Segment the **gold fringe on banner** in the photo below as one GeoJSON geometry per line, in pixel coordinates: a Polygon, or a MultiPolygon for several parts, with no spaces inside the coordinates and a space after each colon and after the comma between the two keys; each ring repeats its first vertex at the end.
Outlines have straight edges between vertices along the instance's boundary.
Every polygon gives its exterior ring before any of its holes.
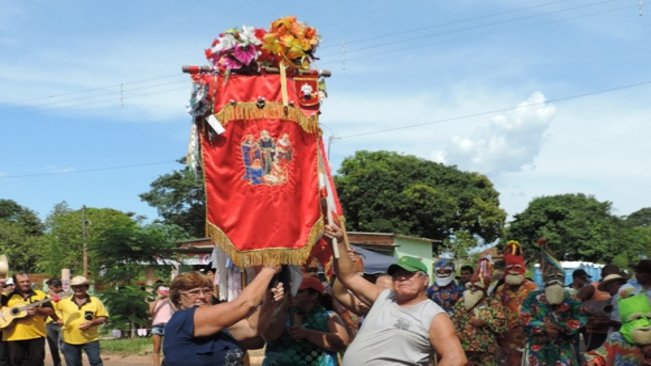
{"type": "Polygon", "coordinates": [[[305,246],[299,249],[275,248],[267,248],[244,251],[240,251],[236,249],[231,241],[221,229],[215,225],[209,222],[206,223],[206,230],[208,235],[216,245],[223,249],[232,260],[236,266],[245,268],[254,266],[287,264],[292,265],[301,265],[305,264],[314,245],[323,234],[324,228],[323,216],[313,225],[305,246]]]}
{"type": "Polygon", "coordinates": [[[237,102],[239,103],[226,104],[219,112],[215,113],[215,116],[225,128],[229,122],[244,120],[267,119],[278,119],[298,123],[305,132],[313,134],[320,132],[318,118],[317,114],[307,117],[300,109],[290,105],[286,113],[282,104],[275,102],[267,102],[263,108],[259,108],[255,102],[237,102]]]}

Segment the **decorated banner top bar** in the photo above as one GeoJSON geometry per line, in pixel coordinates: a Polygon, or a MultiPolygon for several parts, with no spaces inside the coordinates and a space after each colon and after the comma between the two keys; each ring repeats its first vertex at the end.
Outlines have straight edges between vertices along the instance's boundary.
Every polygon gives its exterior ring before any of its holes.
{"type": "Polygon", "coordinates": [[[310,69],[319,40],[316,30],[290,16],[274,21],[269,30],[246,26],[221,33],[205,53],[212,66],[184,67],[184,71],[191,73],[194,86],[188,112],[195,117],[188,157],[202,166],[206,197],[206,231],[213,241],[225,251],[237,266],[244,267],[265,264],[304,264],[312,254],[323,263],[328,261],[327,247],[320,241],[326,221],[343,219],[324,149],[318,122],[320,104],[325,96],[325,88],[321,73],[310,69]]]}

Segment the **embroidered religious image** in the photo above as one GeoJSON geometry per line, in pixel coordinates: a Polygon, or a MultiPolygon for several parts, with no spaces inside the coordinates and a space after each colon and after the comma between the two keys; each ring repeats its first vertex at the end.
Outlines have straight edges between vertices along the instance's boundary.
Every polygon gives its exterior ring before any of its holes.
{"type": "Polygon", "coordinates": [[[279,185],[285,183],[288,177],[287,169],[292,159],[292,147],[289,134],[285,133],[279,138],[275,140],[267,130],[261,130],[258,138],[252,134],[247,134],[243,139],[241,144],[242,158],[244,166],[244,174],[242,179],[247,180],[250,184],[255,185],[263,184],[268,185],[279,185]]]}

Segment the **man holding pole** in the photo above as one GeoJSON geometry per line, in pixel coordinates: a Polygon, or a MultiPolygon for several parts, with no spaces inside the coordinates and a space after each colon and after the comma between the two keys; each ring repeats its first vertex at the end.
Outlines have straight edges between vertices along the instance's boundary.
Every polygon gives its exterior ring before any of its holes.
{"type": "Polygon", "coordinates": [[[376,366],[402,364],[425,365],[430,364],[430,357],[435,351],[439,356],[437,366],[455,366],[465,365],[467,361],[460,343],[455,333],[455,329],[446,312],[427,298],[426,291],[429,281],[426,266],[417,258],[405,256],[388,268],[388,272],[392,277],[393,285],[391,289],[384,289],[369,282],[355,273],[352,261],[347,253],[341,229],[334,225],[326,225],[325,234],[327,238],[336,238],[341,256],[333,260],[338,279],[359,298],[365,299],[373,304],[359,332],[344,355],[343,366],[372,365],[376,366]]]}

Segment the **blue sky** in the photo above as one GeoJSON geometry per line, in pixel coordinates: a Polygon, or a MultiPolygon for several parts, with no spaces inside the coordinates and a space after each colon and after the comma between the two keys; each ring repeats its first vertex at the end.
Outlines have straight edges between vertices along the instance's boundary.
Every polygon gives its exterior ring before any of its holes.
{"type": "Polygon", "coordinates": [[[189,78],[180,72],[181,64],[207,64],[202,52],[221,31],[234,26],[249,25],[265,28],[278,17],[293,15],[318,29],[322,37],[317,68],[333,70],[321,119],[326,140],[332,135],[331,160],[334,169],[357,150],[391,150],[415,155],[488,175],[500,193],[501,205],[511,215],[518,214],[535,197],[567,193],[584,193],[612,203],[616,215],[625,215],[651,205],[651,171],[648,167],[651,106],[651,6],[641,7],[638,0],[588,1],[461,1],[250,1],[246,2],[182,1],[0,1],[0,198],[12,199],[45,217],[58,202],[65,201],[72,207],[108,207],[156,218],[156,211],[138,199],[156,177],[181,167],[175,161],[186,153],[191,118],[184,112],[191,86],[189,78]]]}

